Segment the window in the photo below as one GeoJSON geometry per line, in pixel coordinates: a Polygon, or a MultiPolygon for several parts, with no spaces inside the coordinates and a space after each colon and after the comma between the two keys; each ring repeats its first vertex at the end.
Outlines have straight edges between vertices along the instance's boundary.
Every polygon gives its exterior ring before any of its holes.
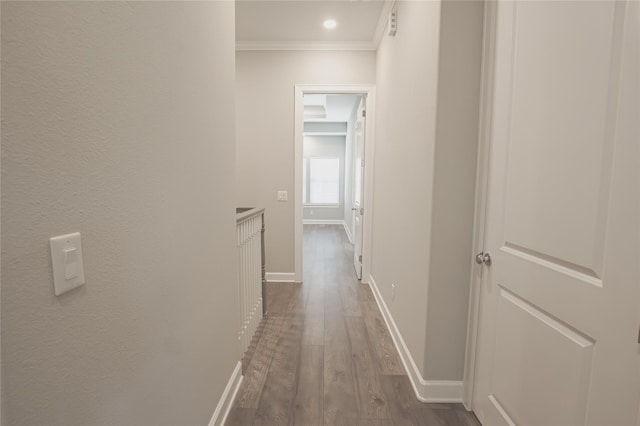
{"type": "Polygon", "coordinates": [[[303,167],[303,203],[311,204],[338,205],[340,192],[339,184],[340,178],[340,162],[339,158],[319,158],[313,157],[308,159],[308,168],[306,158],[303,167]]]}

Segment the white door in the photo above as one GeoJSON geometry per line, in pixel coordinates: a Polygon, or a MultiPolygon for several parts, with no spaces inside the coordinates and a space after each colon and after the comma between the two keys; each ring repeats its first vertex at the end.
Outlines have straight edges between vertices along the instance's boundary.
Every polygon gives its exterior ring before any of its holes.
{"type": "Polygon", "coordinates": [[[355,161],[354,175],[353,206],[352,210],[354,214],[354,266],[358,279],[362,279],[362,251],[363,229],[363,208],[364,204],[363,200],[364,186],[364,156],[365,134],[365,116],[364,101],[361,97],[357,112],[357,120],[354,126],[355,136],[354,163],[355,161]]]}
{"type": "Polygon", "coordinates": [[[542,425],[546,426],[591,425],[636,425],[640,392],[638,368],[638,305],[640,298],[640,228],[639,123],[640,71],[638,67],[639,2],[632,1],[512,1],[491,3],[495,10],[495,66],[485,248],[491,257],[491,264],[483,266],[478,347],[473,408],[483,425],[542,425]]]}

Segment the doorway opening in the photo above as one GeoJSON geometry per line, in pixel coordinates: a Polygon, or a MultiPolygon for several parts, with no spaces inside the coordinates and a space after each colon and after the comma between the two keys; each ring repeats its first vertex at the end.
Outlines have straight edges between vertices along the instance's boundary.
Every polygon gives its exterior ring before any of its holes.
{"type": "Polygon", "coordinates": [[[370,220],[365,220],[365,212],[370,211],[372,166],[373,152],[373,86],[296,86],[295,115],[295,282],[302,282],[304,225],[330,225],[340,227],[353,247],[353,263],[356,276],[364,282],[368,282],[369,272],[369,260],[370,220]]]}

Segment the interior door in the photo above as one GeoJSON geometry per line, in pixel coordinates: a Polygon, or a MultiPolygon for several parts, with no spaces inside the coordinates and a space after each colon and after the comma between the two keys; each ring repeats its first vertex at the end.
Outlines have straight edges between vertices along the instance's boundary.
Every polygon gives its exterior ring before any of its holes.
{"type": "Polygon", "coordinates": [[[354,266],[358,279],[362,279],[362,250],[363,228],[363,217],[364,172],[365,119],[364,99],[361,98],[357,110],[357,119],[354,125],[355,139],[354,160],[355,164],[354,171],[353,211],[354,215],[354,266]]]}
{"type": "Polygon", "coordinates": [[[491,2],[495,12],[495,58],[486,226],[483,273],[473,409],[483,425],[636,425],[640,393],[638,366],[638,320],[640,244],[639,109],[638,65],[639,3],[634,1],[491,2]]]}

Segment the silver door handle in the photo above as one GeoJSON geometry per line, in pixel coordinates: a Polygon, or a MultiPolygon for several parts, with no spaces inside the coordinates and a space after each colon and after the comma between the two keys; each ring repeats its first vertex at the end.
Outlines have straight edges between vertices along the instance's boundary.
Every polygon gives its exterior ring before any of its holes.
{"type": "Polygon", "coordinates": [[[356,211],[358,209],[354,207],[355,208],[350,209],[353,211],[356,211]]]}
{"type": "Polygon", "coordinates": [[[475,259],[476,263],[481,265],[484,264],[488,266],[490,266],[492,262],[492,259],[490,253],[479,252],[475,257],[475,259]]]}

